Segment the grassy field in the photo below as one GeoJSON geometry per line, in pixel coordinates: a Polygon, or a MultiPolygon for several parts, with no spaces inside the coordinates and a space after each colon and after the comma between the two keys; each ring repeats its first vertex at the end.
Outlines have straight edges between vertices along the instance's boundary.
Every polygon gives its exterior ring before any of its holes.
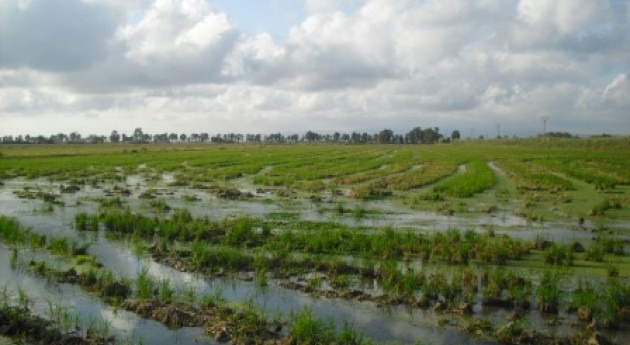
{"type": "Polygon", "coordinates": [[[0,146],[0,180],[19,176],[29,178],[43,177],[58,181],[113,180],[121,172],[155,177],[166,171],[175,174],[173,184],[179,186],[206,185],[246,179],[251,183],[263,187],[286,187],[303,193],[342,192],[355,199],[365,200],[385,198],[413,204],[417,209],[438,210],[445,203],[501,203],[501,198],[521,201],[520,215],[535,219],[574,218],[576,222],[581,218],[630,220],[628,188],[630,184],[630,140],[626,138],[602,138],[598,139],[532,140],[479,142],[463,142],[446,145],[399,146],[393,145],[335,146],[319,145],[269,146],[234,145],[230,146],[202,145],[100,145],[0,146]]]}
{"type": "MultiPolygon", "coordinates": [[[[270,284],[308,294],[316,299],[333,298],[425,310],[436,313],[440,325],[449,325],[460,332],[512,344],[589,341],[594,327],[622,340],[630,333],[630,260],[628,256],[630,237],[630,138],[542,139],[461,142],[435,145],[119,145],[0,146],[0,182],[20,199],[38,201],[36,212],[53,221],[71,199],[76,212],[69,237],[46,236],[21,225],[12,215],[0,215],[0,241],[9,248],[27,247],[71,262],[61,267],[30,259],[25,264],[29,272],[57,281],[76,284],[108,303],[152,319],[147,307],[162,316],[169,311],[191,315],[189,327],[205,327],[208,334],[218,339],[223,336],[207,322],[237,327],[226,335],[236,344],[256,337],[260,343],[306,343],[315,336],[326,344],[364,344],[371,343],[347,322],[342,328],[318,319],[310,308],[274,321],[254,307],[236,308],[215,295],[196,296],[194,290],[177,290],[169,280],[151,278],[145,270],[132,279],[119,277],[115,269],[107,270],[89,252],[89,233],[104,232],[99,240],[133,248],[135,254],[166,266],[211,278],[248,276],[260,289],[270,284]],[[410,215],[430,224],[456,219],[461,226],[431,232],[387,222],[399,214],[410,215]],[[553,326],[566,319],[575,322],[566,338],[537,331],[536,319],[553,326]],[[209,215],[223,204],[230,209],[245,207],[240,213],[219,217],[209,215]],[[501,310],[516,322],[497,321],[481,310],[501,310]],[[524,225],[495,228],[497,218],[510,218],[524,221],[524,225]],[[250,214],[251,203],[273,209],[261,215],[250,214]],[[88,189],[100,197],[62,197],[88,189]],[[559,240],[548,240],[555,231],[569,234],[559,240]],[[284,332],[267,332],[276,322],[284,332]],[[537,228],[537,235],[528,237],[530,226],[537,228]]],[[[5,305],[4,311],[17,313],[17,307],[5,305]]],[[[11,261],[20,262],[17,249],[11,261]]],[[[168,319],[156,319],[172,328],[168,319]]]]}

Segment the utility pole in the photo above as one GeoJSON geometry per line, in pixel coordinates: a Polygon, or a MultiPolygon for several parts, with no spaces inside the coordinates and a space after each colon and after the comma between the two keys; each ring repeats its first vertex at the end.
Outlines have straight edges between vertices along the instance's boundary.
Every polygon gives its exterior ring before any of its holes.
{"type": "Polygon", "coordinates": [[[501,124],[499,123],[500,124],[496,124],[497,130],[497,138],[500,138],[501,137],[500,132],[501,124]]]}
{"type": "Polygon", "coordinates": [[[549,116],[543,116],[540,118],[543,122],[543,136],[546,136],[546,124],[549,119],[549,116]]]}

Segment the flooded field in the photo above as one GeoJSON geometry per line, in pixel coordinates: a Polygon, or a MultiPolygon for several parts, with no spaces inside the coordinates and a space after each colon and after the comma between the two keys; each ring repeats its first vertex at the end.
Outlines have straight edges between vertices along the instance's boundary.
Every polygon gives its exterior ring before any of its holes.
{"type": "MultiPolygon", "coordinates": [[[[3,148],[0,175],[0,277],[2,320],[24,317],[23,325],[45,325],[47,338],[25,340],[32,343],[76,337],[85,343],[154,344],[287,344],[291,343],[354,344],[511,344],[630,343],[630,221],[629,152],[624,141],[568,149],[558,143],[542,153],[536,143],[496,147],[471,144],[425,147],[372,146],[180,147],[174,150],[170,146],[75,148],[69,153],[67,145],[33,149],[18,147],[3,148]]],[[[6,332],[0,344],[23,341],[18,332],[6,332]]]]}

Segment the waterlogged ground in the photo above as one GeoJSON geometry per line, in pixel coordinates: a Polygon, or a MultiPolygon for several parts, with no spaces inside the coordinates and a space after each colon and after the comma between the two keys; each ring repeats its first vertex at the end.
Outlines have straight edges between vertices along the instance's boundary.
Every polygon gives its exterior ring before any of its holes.
{"type": "MultiPolygon", "coordinates": [[[[89,243],[89,254],[93,255],[107,268],[112,270],[122,277],[133,279],[145,268],[155,280],[168,279],[180,289],[193,287],[197,295],[219,290],[227,300],[238,302],[251,301],[272,315],[287,315],[306,307],[311,309],[317,316],[340,325],[345,321],[349,321],[366,336],[378,342],[415,343],[420,339],[429,344],[494,344],[493,340],[472,338],[449,327],[436,327],[440,315],[427,311],[411,311],[403,307],[388,307],[384,309],[373,303],[362,303],[338,299],[322,299],[272,284],[264,288],[257,287],[253,282],[230,278],[208,279],[198,274],[182,272],[156,262],[149,257],[136,255],[128,243],[109,239],[102,233],[79,233],[72,227],[76,214],[85,211],[95,211],[98,207],[91,199],[102,197],[107,193],[103,188],[89,188],[73,194],[60,194],[64,206],[50,206],[40,200],[19,198],[14,192],[27,188],[56,193],[57,185],[43,180],[31,181],[18,179],[5,182],[4,188],[0,189],[0,214],[17,218],[21,223],[42,234],[72,238],[83,243],[89,243]]],[[[202,329],[186,328],[174,331],[155,321],[142,319],[132,313],[116,310],[70,284],[55,284],[44,279],[35,277],[19,268],[10,267],[10,250],[3,246],[0,250],[0,279],[12,292],[22,288],[34,301],[32,310],[39,314],[47,315],[50,301],[54,301],[77,315],[109,324],[113,335],[119,338],[150,344],[217,344],[211,337],[205,336],[202,329]]],[[[202,191],[175,189],[152,183],[152,187],[163,188],[173,195],[163,198],[174,207],[186,207],[197,215],[208,215],[219,218],[247,215],[262,216],[283,211],[285,207],[271,203],[265,200],[227,201],[209,197],[202,191]],[[201,201],[193,203],[181,202],[179,196],[197,194],[201,201]]],[[[127,199],[131,206],[143,209],[145,202],[136,197],[150,187],[141,179],[132,175],[125,184],[134,189],[133,194],[127,199]]],[[[312,210],[308,202],[291,200],[291,209],[307,218],[311,215],[313,220],[324,220],[325,214],[312,210]]],[[[362,223],[387,223],[387,219],[357,220],[352,218],[342,219],[333,215],[332,220],[343,221],[351,224],[362,223]]],[[[38,254],[27,251],[19,253],[20,261],[27,262],[38,254]]],[[[399,221],[411,223],[403,214],[394,215],[392,211],[384,211],[388,217],[400,216],[399,221]]]]}
{"type": "MultiPolygon", "coordinates": [[[[79,213],[98,214],[107,200],[121,200],[125,208],[148,217],[167,218],[176,210],[187,209],[193,217],[220,220],[246,217],[269,221],[273,235],[284,231],[294,223],[337,224],[369,232],[385,228],[431,236],[457,229],[495,237],[503,236],[529,242],[573,245],[577,243],[586,248],[597,245],[601,238],[612,239],[625,255],[605,254],[603,262],[586,262],[579,253],[575,264],[580,268],[560,267],[563,290],[574,291],[582,279],[604,284],[611,273],[627,285],[630,280],[630,236],[629,187],[622,183],[611,189],[596,191],[592,185],[560,169],[550,174],[563,180],[559,182],[552,177],[530,190],[522,188],[523,181],[513,176],[515,162],[506,163],[490,157],[483,163],[494,177],[494,183],[474,193],[474,197],[448,194],[458,177],[475,170],[455,161],[444,168],[445,175],[418,186],[388,189],[399,176],[424,170],[429,164],[409,164],[408,169],[395,170],[392,163],[374,165],[377,169],[348,173],[344,179],[370,182],[343,184],[339,177],[327,176],[308,181],[309,186],[277,184],[273,179],[292,178],[292,173],[274,175],[276,166],[262,161],[257,169],[210,181],[183,183],[179,169],[156,169],[151,162],[115,167],[108,178],[87,179],[13,176],[3,178],[0,188],[0,215],[14,218],[37,233],[88,244],[87,253],[119,278],[133,280],[145,272],[156,281],[168,280],[176,291],[191,291],[197,298],[209,294],[220,294],[231,306],[254,305],[267,317],[289,324],[292,317],[307,307],[318,319],[329,320],[340,330],[347,321],[361,334],[377,343],[470,344],[496,344],[497,337],[482,327],[465,330],[465,326],[487,319],[494,329],[510,326],[514,319],[514,310],[483,305],[480,291],[471,301],[471,313],[464,315],[437,307],[415,307],[403,302],[394,302],[373,298],[347,298],[326,292],[334,289],[326,277],[314,291],[302,288],[321,273],[294,275],[285,280],[271,275],[264,287],[254,279],[255,272],[238,272],[234,274],[206,274],[176,267],[146,251],[153,243],[106,235],[101,224],[99,232],[79,232],[74,227],[79,213]],[[378,171],[391,171],[390,178],[389,185],[375,177],[378,171]],[[364,186],[371,193],[386,193],[381,197],[357,197],[357,193],[365,193],[364,186]],[[549,190],[544,187],[549,180],[559,184],[549,190]],[[560,186],[568,181],[573,187],[564,191],[560,186]],[[604,200],[612,204],[598,210],[604,200]],[[380,185],[386,192],[373,190],[380,185]]],[[[15,296],[21,289],[29,296],[31,312],[51,318],[51,303],[89,322],[102,322],[118,342],[154,344],[216,344],[218,339],[199,327],[172,329],[159,322],[116,307],[74,284],[60,283],[32,273],[28,264],[40,260],[57,262],[45,249],[22,248],[16,253],[11,245],[0,246],[0,284],[15,296]]],[[[540,313],[534,305],[517,318],[527,327],[549,336],[562,336],[594,331],[565,307],[551,316],[540,313]]],[[[542,249],[519,260],[509,261],[508,268],[531,278],[535,288],[540,285],[542,249]]],[[[441,272],[452,275],[462,267],[412,257],[398,263],[400,271],[441,272]]],[[[616,344],[629,344],[630,329],[623,319],[621,328],[597,327],[597,332],[616,344]]],[[[362,282],[353,286],[367,296],[387,294],[379,279],[371,283],[362,282]]],[[[476,270],[493,269],[494,265],[471,262],[469,266],[476,270]]],[[[400,151],[387,148],[377,156],[398,157],[400,151]]],[[[532,182],[541,176],[523,173],[519,178],[532,182]]],[[[343,260],[351,262],[360,260],[348,254],[343,260]]],[[[68,269],[73,265],[59,263],[57,268],[68,269]]],[[[285,326],[281,333],[291,332],[285,326]]],[[[563,301],[569,305],[570,295],[563,301]]]]}
{"type": "MultiPolygon", "coordinates": [[[[147,344],[217,344],[213,340],[205,336],[203,331],[199,329],[182,328],[178,330],[170,330],[163,325],[155,321],[143,319],[132,313],[119,310],[105,304],[97,298],[70,284],[56,284],[41,278],[35,277],[22,269],[10,266],[11,259],[7,248],[0,248],[0,278],[10,293],[21,290],[28,295],[30,299],[29,308],[36,314],[46,316],[54,315],[50,308],[67,311],[74,318],[78,318],[83,328],[87,329],[89,323],[93,323],[106,326],[112,334],[122,341],[143,342],[147,344]]],[[[20,254],[21,259],[27,260],[37,254],[25,252],[20,254]]]]}

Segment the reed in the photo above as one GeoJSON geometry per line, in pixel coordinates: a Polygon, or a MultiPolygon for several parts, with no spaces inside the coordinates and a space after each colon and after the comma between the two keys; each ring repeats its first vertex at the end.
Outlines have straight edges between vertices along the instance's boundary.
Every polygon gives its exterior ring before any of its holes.
{"type": "Polygon", "coordinates": [[[546,313],[557,314],[559,310],[561,291],[559,286],[561,277],[558,273],[548,270],[546,270],[543,274],[539,285],[536,291],[536,294],[538,298],[538,305],[540,310],[546,313]]]}
{"type": "Polygon", "coordinates": [[[156,285],[153,279],[149,276],[147,268],[143,268],[138,274],[136,281],[136,297],[142,300],[147,300],[153,298],[154,292],[156,285]]]}
{"type": "Polygon", "coordinates": [[[79,212],[75,217],[75,228],[79,231],[98,231],[98,227],[99,223],[97,215],[90,215],[86,212],[79,212]]]}
{"type": "Polygon", "coordinates": [[[165,303],[169,303],[173,302],[173,299],[175,292],[173,288],[169,279],[165,278],[159,281],[158,286],[158,298],[161,302],[165,303]]]}

